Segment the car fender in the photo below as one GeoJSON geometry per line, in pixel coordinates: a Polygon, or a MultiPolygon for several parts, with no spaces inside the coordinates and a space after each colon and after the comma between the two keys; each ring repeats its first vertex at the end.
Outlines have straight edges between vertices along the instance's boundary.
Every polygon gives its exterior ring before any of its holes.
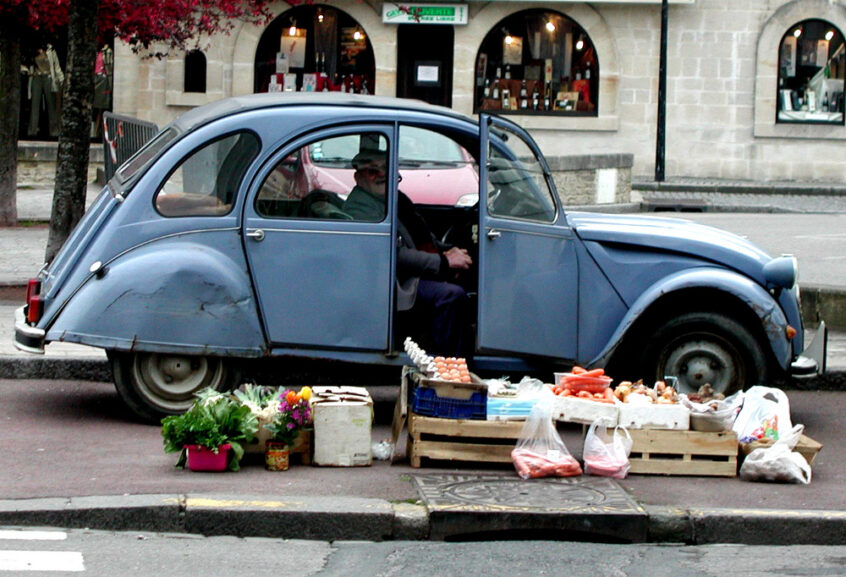
{"type": "Polygon", "coordinates": [[[219,242],[197,242],[194,235],[177,235],[145,244],[125,252],[95,269],[68,301],[47,331],[47,340],[82,343],[107,349],[255,357],[266,353],[266,344],[245,262],[234,261],[229,255],[242,255],[239,236],[231,233],[213,239],[219,242]]]}
{"type": "MultiPolygon", "coordinates": [[[[604,366],[608,361],[615,350],[638,319],[650,308],[664,297],[675,292],[695,288],[713,289],[734,296],[747,306],[760,321],[774,357],[782,368],[788,368],[792,357],[791,348],[785,329],[788,323],[784,313],[771,294],[758,284],[749,278],[726,269],[712,268],[699,268],[681,271],[661,279],[646,289],[630,308],[600,353],[587,366],[604,366]]],[[[640,338],[648,338],[647,334],[640,338]]]]}

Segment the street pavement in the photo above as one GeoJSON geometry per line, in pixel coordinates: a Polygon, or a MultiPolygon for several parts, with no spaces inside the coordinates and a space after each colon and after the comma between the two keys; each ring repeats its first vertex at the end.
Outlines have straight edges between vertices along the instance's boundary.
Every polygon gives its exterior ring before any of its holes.
{"type": "MultiPolygon", "coordinates": [[[[286,473],[267,473],[258,463],[247,463],[240,473],[206,474],[174,470],[173,455],[163,454],[158,428],[136,424],[123,411],[112,388],[104,354],[97,349],[64,343],[51,344],[46,355],[37,358],[12,348],[12,312],[21,300],[21,284],[36,273],[43,259],[50,191],[26,190],[19,195],[19,217],[32,225],[0,230],[4,266],[0,270],[0,371],[0,389],[6,416],[0,423],[0,435],[13,441],[0,454],[0,525],[34,525],[323,539],[423,539],[513,537],[542,529],[550,538],[699,543],[842,544],[846,542],[846,460],[840,447],[846,396],[842,389],[823,391],[788,389],[794,421],[805,424],[807,434],[823,444],[810,485],[748,483],[737,478],[633,475],[619,482],[597,477],[522,482],[509,467],[439,465],[413,469],[405,458],[397,462],[375,461],[371,467],[339,468],[296,466],[286,473]],[[23,413],[43,420],[45,428],[22,438],[14,417],[23,413]],[[64,449],[77,451],[64,462],[60,475],[48,474],[50,457],[64,449]]],[[[783,219],[770,221],[779,234],[745,232],[768,251],[787,252],[776,247],[785,235],[806,236],[783,213],[829,214],[833,219],[846,212],[846,190],[757,191],[703,183],[688,183],[688,189],[665,192],[642,186],[632,195],[637,204],[649,210],[678,211],[686,214],[669,214],[731,229],[744,221],[722,208],[739,207],[742,213],[758,210],[783,219]],[[793,208],[803,199],[805,211],[793,208]]],[[[803,267],[802,287],[818,285],[846,293],[839,226],[807,233],[832,233],[827,243],[810,239],[802,263],[818,258],[821,264],[803,267]]],[[[374,441],[390,437],[391,411],[398,387],[382,385],[371,390],[376,400],[374,441]]],[[[846,338],[838,331],[830,338],[829,367],[836,375],[846,370],[846,338]]],[[[561,425],[562,437],[574,456],[581,456],[582,427],[561,425]]],[[[402,435],[396,450],[401,456],[405,449],[402,435]]]]}

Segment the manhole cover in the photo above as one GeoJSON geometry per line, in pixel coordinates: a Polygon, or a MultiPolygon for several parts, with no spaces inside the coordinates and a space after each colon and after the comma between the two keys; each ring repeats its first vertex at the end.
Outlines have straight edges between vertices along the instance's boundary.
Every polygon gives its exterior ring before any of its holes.
{"type": "Polygon", "coordinates": [[[524,480],[509,475],[421,474],[414,477],[423,500],[430,509],[460,511],[504,510],[513,511],[607,513],[642,513],[643,511],[613,479],[598,477],[552,478],[524,480]]]}

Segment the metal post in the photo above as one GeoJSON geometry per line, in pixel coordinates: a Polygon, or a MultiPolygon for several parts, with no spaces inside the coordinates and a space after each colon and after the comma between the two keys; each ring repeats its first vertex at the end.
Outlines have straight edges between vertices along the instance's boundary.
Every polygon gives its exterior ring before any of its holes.
{"type": "Polygon", "coordinates": [[[662,0],[661,15],[660,46],[659,78],[658,95],[657,128],[656,148],[655,177],[655,182],[663,182],[665,178],[665,142],[667,72],[667,44],[668,12],[668,0],[662,0]]]}

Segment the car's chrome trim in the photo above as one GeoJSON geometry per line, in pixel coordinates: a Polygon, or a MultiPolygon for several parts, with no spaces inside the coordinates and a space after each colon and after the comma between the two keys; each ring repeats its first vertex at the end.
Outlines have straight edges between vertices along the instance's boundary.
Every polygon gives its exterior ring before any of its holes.
{"type": "Polygon", "coordinates": [[[26,307],[21,306],[15,310],[15,333],[14,346],[18,349],[22,351],[34,354],[44,354],[44,344],[45,330],[28,325],[25,320],[24,309],[26,307]]]}
{"type": "Polygon", "coordinates": [[[825,373],[826,369],[826,365],[828,330],[824,321],[821,321],[813,340],[803,353],[792,362],[790,368],[790,374],[795,378],[810,378],[825,373]]]}
{"type": "Polygon", "coordinates": [[[326,234],[333,235],[344,235],[367,236],[390,236],[390,232],[375,232],[357,231],[335,230],[317,230],[309,229],[287,228],[261,228],[267,233],[273,232],[288,233],[326,234]]]}

